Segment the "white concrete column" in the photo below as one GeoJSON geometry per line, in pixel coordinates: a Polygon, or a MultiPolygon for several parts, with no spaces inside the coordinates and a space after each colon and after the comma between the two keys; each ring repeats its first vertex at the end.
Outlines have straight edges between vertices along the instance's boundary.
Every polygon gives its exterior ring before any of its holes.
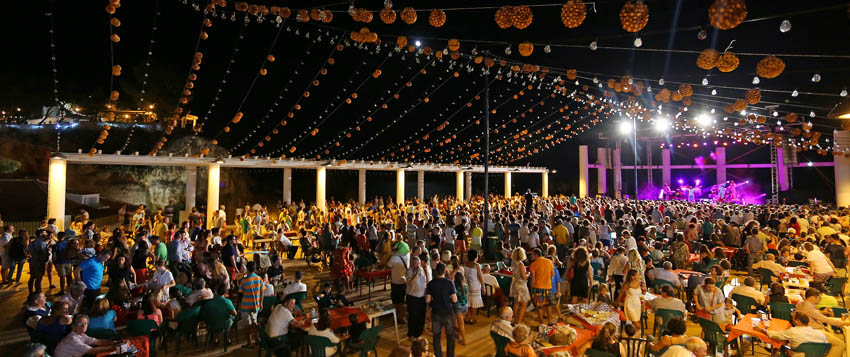
{"type": "Polygon", "coordinates": [[[613,179],[614,181],[613,188],[615,198],[622,198],[622,172],[621,151],[618,147],[617,149],[612,150],[612,165],[614,169],[613,179]]]}
{"type": "Polygon", "coordinates": [[[465,200],[470,200],[472,195],[472,172],[465,172],[465,177],[464,175],[465,183],[464,185],[465,189],[465,200]]]}
{"type": "Polygon", "coordinates": [[[463,171],[459,171],[457,172],[456,173],[456,195],[455,195],[457,200],[462,201],[464,200],[464,175],[463,171]]]}
{"type": "Polygon", "coordinates": [[[588,188],[589,184],[588,179],[588,145],[580,145],[579,148],[579,197],[584,198],[588,196],[588,188]]]}
{"type": "MultiPolygon", "coordinates": [[[[836,196],[836,206],[841,207],[850,206],[850,157],[843,155],[833,155],[834,163],[835,186],[836,196]]],[[[850,131],[841,131],[835,130],[833,136],[833,140],[835,147],[835,151],[843,151],[850,143],[850,131]]]]}
{"type": "Polygon", "coordinates": [[[326,208],[326,167],[316,167],[316,207],[323,212],[326,208]]]}
{"type": "Polygon", "coordinates": [[[360,204],[365,204],[366,200],[366,170],[361,168],[358,172],[358,200],[360,204]]]}
{"type": "Polygon", "coordinates": [[[400,204],[404,203],[405,199],[405,173],[404,169],[396,169],[397,178],[396,181],[396,204],[400,204]]]}
{"type": "Polygon", "coordinates": [[[67,161],[62,158],[50,158],[49,163],[48,192],[47,213],[47,218],[55,218],[57,226],[60,232],[65,230],[65,215],[67,167],[67,161]]]}
{"type": "Polygon", "coordinates": [[[789,181],[788,168],[785,164],[784,155],[784,151],[782,147],[776,147],[777,159],[777,175],[780,187],[780,191],[786,191],[790,188],[789,185],[789,181]]]}
{"type": "Polygon", "coordinates": [[[599,166],[597,169],[597,176],[598,194],[603,195],[607,194],[607,178],[605,160],[606,162],[607,148],[601,147],[597,149],[598,162],[599,166]]]}
{"type": "Polygon", "coordinates": [[[425,186],[424,182],[425,176],[425,171],[421,170],[418,171],[417,182],[417,197],[420,202],[424,202],[425,190],[425,186]]]}
{"type": "Polygon", "coordinates": [[[543,197],[549,197],[549,189],[548,172],[543,172],[542,174],[541,195],[543,197]]]}
{"type": "Polygon", "coordinates": [[[185,169],[186,182],[185,189],[185,210],[187,213],[188,218],[188,212],[191,212],[191,208],[196,206],[197,184],[197,166],[186,166],[185,169]]]}
{"type": "Polygon", "coordinates": [[[292,203],[292,168],[284,168],[283,175],[283,203],[292,203]]]}
{"type": "MultiPolygon", "coordinates": [[[[670,186],[671,184],[671,153],[669,148],[663,148],[662,151],[662,184],[670,186]]],[[[725,161],[725,150],[724,152],[724,163],[725,161]]]]}
{"type": "Polygon", "coordinates": [[[512,183],[512,173],[510,172],[505,172],[504,175],[504,193],[505,197],[511,197],[512,195],[512,187],[511,189],[512,183]]]}
{"type": "Polygon", "coordinates": [[[715,152],[717,168],[716,173],[716,184],[726,183],[727,174],[726,163],[726,148],[721,146],[715,148],[715,152]]]}
{"type": "Polygon", "coordinates": [[[220,204],[219,200],[220,180],[220,164],[213,163],[208,166],[208,179],[206,211],[207,223],[207,229],[212,229],[214,222],[215,221],[209,218],[213,217],[220,204]]]}

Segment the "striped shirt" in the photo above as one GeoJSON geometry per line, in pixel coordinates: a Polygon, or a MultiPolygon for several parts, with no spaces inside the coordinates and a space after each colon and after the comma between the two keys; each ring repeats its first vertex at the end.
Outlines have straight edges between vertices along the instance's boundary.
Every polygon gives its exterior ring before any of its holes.
{"type": "Polygon", "coordinates": [[[239,289],[239,291],[243,294],[240,305],[240,311],[256,312],[260,310],[261,294],[263,283],[262,279],[257,275],[252,273],[242,279],[239,289]]]}

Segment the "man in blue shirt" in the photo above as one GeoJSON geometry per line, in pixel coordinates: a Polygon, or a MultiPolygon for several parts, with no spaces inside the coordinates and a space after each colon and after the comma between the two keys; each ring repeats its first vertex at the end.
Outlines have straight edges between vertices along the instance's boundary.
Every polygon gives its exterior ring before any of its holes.
{"type": "Polygon", "coordinates": [[[29,293],[40,292],[42,279],[44,275],[49,253],[45,240],[47,233],[46,231],[40,231],[36,239],[29,243],[28,248],[30,271],[30,277],[28,283],[28,289],[29,293]]]}
{"type": "Polygon", "coordinates": [[[96,256],[83,260],[77,268],[77,273],[81,278],[82,282],[86,284],[85,295],[93,301],[96,297],[100,295],[100,289],[103,277],[104,265],[103,263],[107,261],[111,258],[111,252],[105,248],[99,252],[96,256]]]}
{"type": "Polygon", "coordinates": [[[66,284],[70,287],[73,280],[71,275],[73,267],[66,257],[66,249],[68,245],[68,240],[63,231],[57,235],[58,241],[55,245],[52,246],[52,252],[53,262],[59,277],[59,282],[60,290],[57,294],[58,297],[64,295],[65,291],[64,291],[66,284]]]}

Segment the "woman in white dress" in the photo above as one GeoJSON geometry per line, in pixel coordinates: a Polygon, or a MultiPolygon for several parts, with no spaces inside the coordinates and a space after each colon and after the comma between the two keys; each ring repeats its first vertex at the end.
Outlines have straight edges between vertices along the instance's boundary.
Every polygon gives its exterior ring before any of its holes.
{"type": "Polygon", "coordinates": [[[641,283],[637,270],[632,269],[628,271],[624,284],[623,294],[625,294],[624,310],[627,320],[630,320],[640,334],[640,322],[642,306],[640,298],[642,294],[641,283]]]}
{"type": "Polygon", "coordinates": [[[467,252],[468,259],[463,268],[468,288],[469,288],[468,304],[469,308],[466,315],[465,322],[468,324],[476,324],[476,313],[477,309],[483,307],[482,288],[483,275],[479,264],[477,263],[478,259],[478,252],[476,249],[472,249],[467,252]]]}
{"type": "Polygon", "coordinates": [[[511,255],[513,277],[510,289],[510,295],[514,300],[514,311],[516,312],[514,324],[522,323],[528,303],[531,299],[527,284],[528,276],[525,266],[522,262],[526,259],[526,255],[524,249],[520,247],[514,249],[511,255]]]}

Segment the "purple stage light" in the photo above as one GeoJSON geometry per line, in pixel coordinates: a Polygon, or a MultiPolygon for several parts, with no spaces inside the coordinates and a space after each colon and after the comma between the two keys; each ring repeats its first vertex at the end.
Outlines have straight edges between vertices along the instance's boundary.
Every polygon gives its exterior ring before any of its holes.
{"type": "Polygon", "coordinates": [[[700,185],[701,181],[700,179],[696,179],[695,181],[697,186],[700,185]]]}
{"type": "Polygon", "coordinates": [[[684,184],[684,180],[683,179],[679,179],[678,182],[680,185],[684,184]]]}

